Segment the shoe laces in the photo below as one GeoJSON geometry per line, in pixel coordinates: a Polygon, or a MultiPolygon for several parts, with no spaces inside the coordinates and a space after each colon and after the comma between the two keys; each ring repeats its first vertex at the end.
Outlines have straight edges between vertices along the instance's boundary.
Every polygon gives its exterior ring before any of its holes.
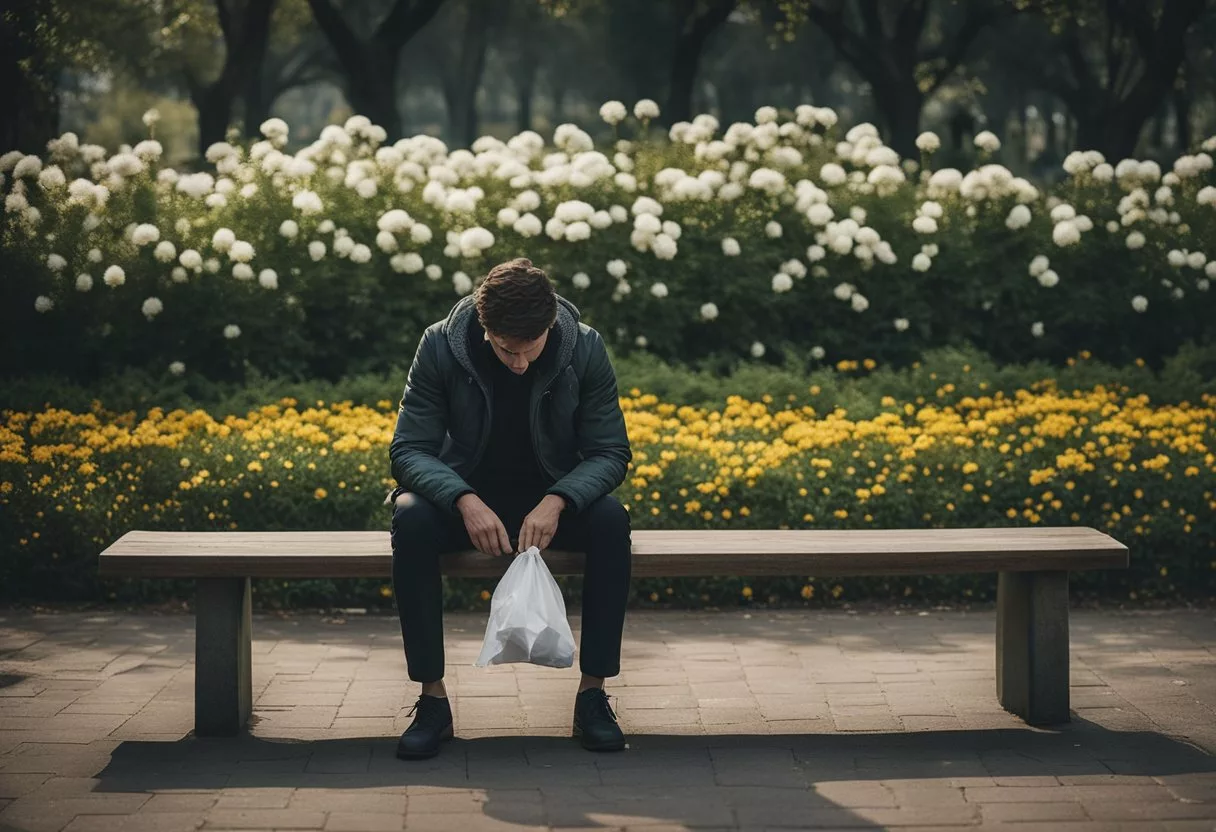
{"type": "Polygon", "coordinates": [[[596,692],[589,696],[590,703],[587,707],[589,712],[588,716],[601,718],[606,717],[616,722],[617,718],[609,703],[610,695],[601,689],[591,689],[596,692]]]}
{"type": "Polygon", "coordinates": [[[441,728],[447,721],[445,710],[442,706],[443,700],[435,697],[420,696],[405,716],[410,717],[415,717],[411,727],[428,728],[441,728]]]}

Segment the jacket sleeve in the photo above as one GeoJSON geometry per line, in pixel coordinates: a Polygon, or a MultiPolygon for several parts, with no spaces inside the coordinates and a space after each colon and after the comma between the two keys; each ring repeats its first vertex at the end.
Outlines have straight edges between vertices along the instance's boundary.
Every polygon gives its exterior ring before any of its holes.
{"type": "Polygon", "coordinates": [[[447,410],[446,391],[438,367],[435,339],[441,337],[436,331],[427,331],[420,342],[407,377],[394,433],[389,450],[392,475],[399,485],[429,500],[442,510],[456,514],[455,502],[462,494],[474,491],[464,479],[438,457],[447,431],[447,410]]]}
{"type": "Polygon", "coordinates": [[[602,339],[597,332],[591,345],[591,352],[580,388],[579,418],[576,430],[581,461],[565,476],[546,491],[566,498],[575,513],[581,512],[598,498],[613,491],[624,481],[632,454],[620,402],[615,374],[602,339]]]}

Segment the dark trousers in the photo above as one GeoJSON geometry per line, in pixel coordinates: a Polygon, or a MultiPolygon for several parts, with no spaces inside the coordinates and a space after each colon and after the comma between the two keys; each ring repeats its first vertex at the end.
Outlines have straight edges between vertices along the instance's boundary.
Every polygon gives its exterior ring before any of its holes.
{"type": "MultiPolygon", "coordinates": [[[[409,678],[418,682],[435,682],[444,677],[444,656],[440,554],[473,547],[461,516],[449,514],[418,494],[398,489],[393,502],[392,540],[393,556],[393,586],[403,635],[409,678]]],[[[549,548],[586,552],[582,598],[582,629],[579,659],[581,672],[595,677],[610,678],[620,673],[620,649],[631,574],[630,517],[616,498],[605,494],[576,515],[570,508],[561,513],[558,528],[549,548]]],[[[539,503],[544,493],[480,494],[503,523],[514,548],[518,548],[518,534],[524,517],[539,503]]]]}

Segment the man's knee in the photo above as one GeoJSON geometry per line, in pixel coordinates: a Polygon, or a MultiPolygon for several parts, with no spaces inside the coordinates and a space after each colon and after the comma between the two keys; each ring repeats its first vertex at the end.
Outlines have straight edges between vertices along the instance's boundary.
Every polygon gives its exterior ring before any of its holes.
{"type": "Polygon", "coordinates": [[[611,494],[607,494],[600,497],[589,505],[586,510],[587,520],[593,535],[614,536],[629,536],[631,527],[629,514],[617,498],[611,494]]]}
{"type": "Polygon", "coordinates": [[[394,501],[392,527],[395,549],[398,535],[403,535],[410,538],[436,529],[440,518],[439,513],[433,503],[418,494],[406,491],[398,495],[394,501]]]}

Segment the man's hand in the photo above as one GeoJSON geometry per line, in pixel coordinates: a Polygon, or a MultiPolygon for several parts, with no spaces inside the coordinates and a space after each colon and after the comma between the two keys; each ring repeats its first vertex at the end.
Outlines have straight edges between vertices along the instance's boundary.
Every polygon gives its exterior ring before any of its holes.
{"type": "Polygon", "coordinates": [[[543,551],[552,541],[557,529],[560,515],[566,504],[564,498],[555,494],[547,494],[536,507],[525,518],[522,523],[519,538],[519,551],[523,552],[532,545],[543,551]]]}
{"type": "Polygon", "coordinates": [[[459,498],[456,505],[461,514],[471,541],[476,549],[487,555],[497,556],[511,553],[511,545],[505,528],[498,516],[476,494],[468,493],[459,498]]]}

